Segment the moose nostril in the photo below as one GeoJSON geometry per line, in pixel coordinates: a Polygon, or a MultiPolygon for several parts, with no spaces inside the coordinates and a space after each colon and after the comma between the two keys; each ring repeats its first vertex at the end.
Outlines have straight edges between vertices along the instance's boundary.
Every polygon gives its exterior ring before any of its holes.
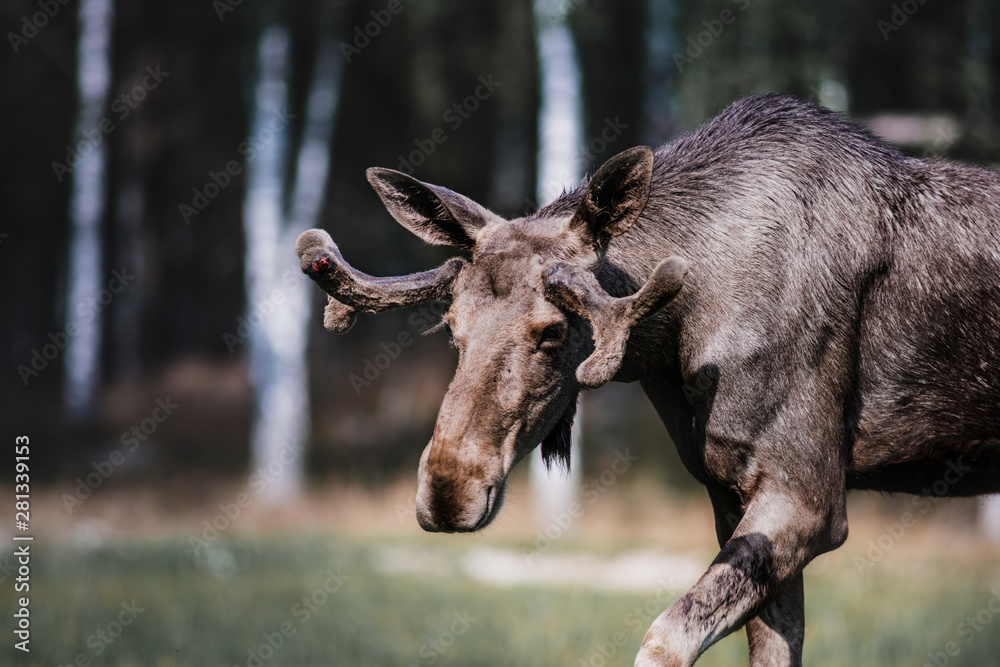
{"type": "Polygon", "coordinates": [[[486,501],[483,512],[478,521],[474,529],[478,529],[484,526],[488,520],[492,509],[491,505],[493,500],[494,488],[492,485],[487,488],[487,494],[486,501]]]}

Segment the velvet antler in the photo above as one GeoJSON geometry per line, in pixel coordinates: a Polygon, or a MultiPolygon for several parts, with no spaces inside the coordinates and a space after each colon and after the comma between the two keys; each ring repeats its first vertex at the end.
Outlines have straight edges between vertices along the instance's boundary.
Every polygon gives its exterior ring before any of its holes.
{"type": "Polygon", "coordinates": [[[593,327],[595,350],[578,368],[576,374],[578,382],[585,387],[596,388],[610,381],[619,370],[631,330],[641,320],[654,314],[672,300],[683,286],[689,263],[680,257],[674,256],[660,261],[640,290],[631,296],[616,298],[608,294],[600,285],[592,272],[582,267],[558,263],[546,269],[543,275],[547,297],[559,307],[588,319],[593,327]]]}
{"type": "Polygon", "coordinates": [[[448,301],[451,297],[450,285],[465,262],[456,258],[433,270],[403,276],[375,277],[354,269],[343,258],[337,246],[327,232],[313,228],[301,234],[296,243],[296,251],[300,259],[302,271],[316,282],[330,297],[324,316],[324,328],[334,333],[345,333],[353,326],[358,311],[372,314],[417,303],[439,300],[448,301]]]}

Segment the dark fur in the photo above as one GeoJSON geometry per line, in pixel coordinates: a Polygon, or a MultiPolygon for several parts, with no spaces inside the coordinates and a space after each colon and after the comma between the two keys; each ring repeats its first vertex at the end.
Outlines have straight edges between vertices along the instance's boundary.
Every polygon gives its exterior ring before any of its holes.
{"type": "Polygon", "coordinates": [[[569,470],[571,463],[572,428],[576,411],[577,403],[574,399],[560,418],[556,425],[543,440],[540,445],[543,461],[547,469],[551,470],[555,466],[569,470]]]}
{"type": "MultiPolygon", "coordinates": [[[[368,175],[395,218],[427,241],[472,249],[472,261],[445,282],[454,300],[448,315],[460,352],[459,366],[419,470],[418,519],[427,530],[478,530],[496,515],[510,468],[541,440],[546,461],[567,460],[576,393],[606,380],[639,381],[663,420],[688,471],[706,486],[714,508],[721,552],[697,584],[652,623],[636,665],[690,665],[713,642],[745,624],[753,666],[800,664],[804,628],[802,570],[814,556],[840,546],[847,537],[846,492],[851,488],[956,496],[1000,491],[1000,175],[986,170],[908,157],[841,115],[788,97],[771,94],[738,101],[706,125],[652,152],[637,147],[611,159],[588,181],[528,218],[506,222],[458,194],[382,169],[368,175]],[[614,327],[634,293],[677,295],[656,314],[630,327],[614,327]],[[566,338],[542,349],[538,332],[553,322],[568,328],[566,338]],[[690,266],[690,273],[653,271],[667,257],[666,266],[690,266]],[[552,299],[557,278],[563,298],[552,299]]],[[[329,283],[327,290],[339,298],[356,290],[329,283]]],[[[387,308],[410,300],[397,294],[384,299],[387,308]]],[[[428,283],[405,276],[385,284],[428,283]]],[[[302,256],[304,268],[317,256],[302,256]]]]}
{"type": "MultiPolygon", "coordinates": [[[[840,545],[846,536],[845,491],[851,488],[934,494],[933,483],[944,480],[947,496],[1000,492],[1000,176],[992,171],[910,158],[838,114],[788,97],[771,95],[738,101],[710,123],[656,151],[652,191],[645,211],[629,232],[612,241],[599,279],[612,294],[634,291],[661,257],[677,254],[692,264],[683,292],[658,317],[633,332],[618,380],[642,380],[690,471],[711,490],[718,513],[742,517],[762,492],[788,498],[800,516],[788,516],[784,547],[770,534],[759,558],[785,561],[790,571],[753,596],[747,612],[765,618],[768,604],[784,605],[780,590],[789,586],[801,596],[801,568],[817,554],[840,545]]],[[[775,621],[750,626],[753,664],[766,664],[774,657],[762,637],[774,632],[775,621]]],[[[539,212],[539,218],[572,210],[584,192],[581,188],[539,212]]],[[[718,590],[701,584],[681,600],[689,606],[700,600],[713,609],[718,590]]],[[[769,639],[789,643],[792,663],[800,659],[801,637],[784,632],[769,639]]],[[[738,608],[739,586],[720,581],[738,608]]],[[[651,630],[649,656],[658,643],[675,644],[651,630]]],[[[733,577],[745,569],[745,555],[730,563],[733,577]]],[[[753,522],[742,521],[740,533],[752,535],[753,522]]],[[[789,608],[801,616],[801,600],[789,608]]],[[[722,543],[734,530],[720,530],[722,543]]]]}

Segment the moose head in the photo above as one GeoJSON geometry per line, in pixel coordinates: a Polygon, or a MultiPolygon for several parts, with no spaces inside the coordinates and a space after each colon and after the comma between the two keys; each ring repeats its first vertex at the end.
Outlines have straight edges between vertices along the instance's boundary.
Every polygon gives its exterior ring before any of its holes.
{"type": "Polygon", "coordinates": [[[329,331],[342,334],[351,328],[358,312],[375,313],[427,301],[440,301],[451,304],[440,324],[458,352],[458,367],[442,403],[432,436],[420,459],[416,508],[418,522],[427,531],[475,531],[487,525],[500,510],[507,478],[514,465],[540,443],[547,464],[557,460],[569,465],[569,437],[579,391],[608,383],[620,369],[632,327],[667,304],[682,288],[688,264],[677,256],[662,260],[634,295],[617,298],[608,294],[596,280],[610,240],[628,231],[648,203],[653,170],[653,151],[639,146],[613,157],[588,181],[582,195],[567,195],[529,217],[507,221],[460,194],[389,169],[369,169],[366,176],[388,210],[399,223],[428,243],[463,248],[471,253],[471,262],[456,258],[435,269],[406,276],[372,277],[349,266],[326,231],[308,230],[296,241],[302,269],[330,296],[323,323],[329,331]]]}

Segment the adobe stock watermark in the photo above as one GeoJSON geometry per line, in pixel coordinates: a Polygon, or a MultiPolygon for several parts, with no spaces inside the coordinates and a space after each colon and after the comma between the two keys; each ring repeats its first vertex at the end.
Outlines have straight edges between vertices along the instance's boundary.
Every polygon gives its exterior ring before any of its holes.
{"type": "MultiPolygon", "coordinates": [[[[233,332],[227,331],[222,334],[222,339],[230,354],[234,353],[239,345],[244,344],[286,301],[286,292],[276,288],[269,294],[267,298],[254,304],[253,308],[246,315],[237,317],[233,332]]],[[[310,279],[300,272],[289,269],[282,276],[282,283],[285,289],[297,289],[310,279]]]]}
{"type": "Polygon", "coordinates": [[[267,298],[256,303],[246,317],[238,316],[236,322],[236,326],[233,333],[227,331],[222,334],[222,338],[230,354],[234,353],[237,347],[246,342],[255,331],[261,327],[266,320],[272,316],[279,306],[285,302],[285,293],[278,289],[274,289],[267,298]]]}
{"type": "Polygon", "coordinates": [[[521,553],[529,565],[544,553],[567,532],[576,520],[583,516],[588,506],[592,505],[608,490],[615,484],[619,477],[626,473],[634,463],[638,461],[638,457],[631,455],[627,448],[623,451],[615,451],[613,463],[597,476],[589,479],[581,488],[580,494],[583,501],[573,501],[565,511],[553,513],[551,517],[552,521],[545,529],[535,531],[536,539],[532,548],[521,547],[521,553]]]}
{"type": "Polygon", "coordinates": [[[78,318],[68,323],[65,330],[46,335],[49,341],[40,347],[31,349],[31,357],[28,363],[19,364],[16,368],[23,384],[26,388],[32,379],[38,376],[66,349],[69,339],[79,335],[81,323],[89,323],[103,311],[113,300],[115,295],[119,294],[137,277],[128,273],[125,267],[119,270],[113,270],[111,279],[107,282],[107,287],[97,294],[77,305],[76,311],[78,318]]]}
{"type": "Polygon", "coordinates": [[[960,132],[957,126],[947,122],[941,122],[935,123],[933,134],[933,138],[922,153],[922,158],[938,159],[944,157],[947,151],[960,137],[960,132]]]}
{"type": "MultiPolygon", "coordinates": [[[[120,603],[121,610],[114,619],[102,627],[96,629],[85,641],[93,656],[98,657],[102,656],[124,632],[126,628],[132,625],[146,608],[137,606],[136,600],[120,603]]],[[[94,664],[89,654],[85,652],[78,653],[72,663],[65,667],[90,667],[94,664]]]]}
{"type": "Polygon", "coordinates": [[[122,433],[120,438],[121,448],[112,450],[108,456],[100,461],[92,461],[91,465],[94,471],[83,477],[78,477],[74,480],[76,484],[73,493],[63,493],[60,498],[68,513],[72,515],[76,507],[83,504],[126,461],[128,455],[135,452],[159,427],[164,422],[181,406],[172,402],[169,396],[164,399],[156,398],[154,407],[149,416],[122,433]]]}
{"type": "Polygon", "coordinates": [[[894,3],[890,6],[892,10],[888,19],[880,19],[876,22],[876,26],[879,30],[883,38],[883,41],[887,42],[892,34],[900,30],[927,0],[905,0],[899,4],[894,3]]]}
{"type": "Polygon", "coordinates": [[[373,20],[366,22],[363,26],[359,25],[354,27],[351,43],[341,41],[339,47],[347,63],[351,62],[352,57],[358,55],[376,39],[380,36],[383,30],[388,27],[394,17],[402,12],[404,8],[403,0],[389,0],[384,9],[373,9],[369,12],[373,20]]]}
{"type": "Polygon", "coordinates": [[[267,125],[256,134],[248,137],[236,147],[236,153],[244,158],[243,163],[235,159],[231,159],[218,171],[209,171],[206,182],[200,187],[192,188],[192,198],[189,203],[182,202],[178,206],[178,211],[186,224],[190,224],[191,220],[205,210],[216,197],[233,182],[233,178],[241,174],[246,166],[253,161],[261,150],[274,140],[275,135],[283,131],[297,116],[288,112],[287,106],[280,110],[273,110],[267,125]]]}
{"type": "Polygon", "coordinates": [[[213,0],[212,7],[216,14],[219,21],[224,22],[226,15],[235,11],[237,7],[243,3],[243,0],[213,0]]]}
{"type": "MultiPolygon", "coordinates": [[[[630,126],[620,120],[620,115],[613,118],[608,117],[604,118],[604,124],[599,134],[578,149],[578,153],[585,163],[590,164],[603,154],[623,133],[630,126]]],[[[543,199],[554,200],[563,192],[566,183],[572,180],[570,172],[561,172],[558,179],[543,184],[541,188],[543,199]]],[[[525,204],[527,209],[539,209],[539,203],[529,197],[525,204]]]]}
{"type": "MultiPolygon", "coordinates": [[[[424,643],[417,651],[418,656],[423,659],[423,665],[433,665],[454,645],[458,638],[465,634],[473,624],[478,621],[477,617],[472,616],[467,609],[460,613],[456,611],[453,615],[454,619],[448,627],[440,632],[435,638],[424,643]]],[[[420,667],[419,663],[412,662],[407,667],[420,667]]]]}
{"type": "MultiPolygon", "coordinates": [[[[339,566],[335,572],[331,569],[326,570],[324,581],[310,593],[304,596],[290,608],[289,612],[298,622],[299,628],[306,623],[327,604],[331,597],[339,591],[350,578],[350,575],[344,574],[339,566]]],[[[261,633],[262,642],[246,649],[246,659],[242,665],[234,664],[233,667],[263,667],[297,632],[296,624],[291,619],[281,622],[274,630],[261,633]]]]}
{"type": "Polygon", "coordinates": [[[209,519],[205,519],[202,523],[200,535],[189,535],[188,541],[195,556],[200,556],[203,550],[209,550],[212,544],[238,520],[244,511],[252,505],[256,497],[261,496],[282,474],[287,467],[295,464],[305,450],[305,444],[289,441],[285,442],[273,460],[257,469],[248,477],[247,485],[251,491],[241,491],[229,502],[218,504],[219,512],[209,519]]]}
{"type": "MultiPolygon", "coordinates": [[[[82,137],[72,146],[66,145],[64,162],[52,161],[51,166],[58,182],[62,184],[64,176],[74,171],[81,161],[103,142],[105,136],[112,134],[117,128],[117,121],[106,115],[97,123],[96,127],[81,131],[82,137]]],[[[115,98],[110,107],[118,122],[124,121],[145,100],[149,93],[156,89],[166,78],[170,76],[170,72],[163,71],[158,63],[156,66],[146,66],[144,75],[137,84],[128,91],[115,98]]]]}
{"type": "MultiPolygon", "coordinates": [[[[481,74],[478,78],[479,84],[470,95],[452,105],[441,114],[442,121],[452,132],[457,131],[472,114],[479,109],[481,103],[489,99],[503,83],[494,79],[492,73],[483,78],[481,74]]],[[[396,169],[409,175],[413,174],[416,168],[424,164],[428,158],[436,151],[437,147],[447,141],[449,135],[445,130],[445,126],[438,126],[430,132],[426,138],[414,140],[415,149],[406,156],[402,154],[398,155],[399,163],[396,169]]]]}
{"type": "MultiPolygon", "coordinates": [[[[992,595],[984,606],[974,614],[966,616],[955,628],[955,634],[967,644],[973,641],[976,637],[993,623],[995,617],[1000,614],[1000,589],[994,588],[990,591],[992,595]]],[[[927,660],[923,667],[945,667],[950,664],[952,659],[960,655],[963,646],[958,641],[948,641],[940,650],[927,652],[927,660]]]]}
{"type": "MultiPolygon", "coordinates": [[[[360,395],[362,390],[372,385],[392,363],[401,356],[403,350],[411,345],[415,340],[409,332],[403,330],[391,341],[379,343],[382,351],[370,358],[365,358],[362,363],[360,372],[351,372],[348,378],[356,395],[360,395]]],[[[433,302],[423,306],[416,312],[411,314],[407,321],[410,326],[425,334],[433,324],[441,318],[448,308],[445,304],[438,302],[433,302]]]]}
{"type": "Polygon", "coordinates": [[[564,23],[570,14],[574,12],[587,1],[585,0],[554,0],[549,2],[535,3],[538,8],[536,12],[536,23],[539,28],[543,28],[554,27],[564,23]]]}
{"type": "MultiPolygon", "coordinates": [[[[672,55],[673,61],[679,73],[683,73],[684,69],[704,54],[723,33],[726,27],[735,23],[738,14],[729,8],[725,8],[719,14],[717,18],[701,21],[705,29],[693,36],[687,35],[685,52],[675,51],[672,55]]],[[[751,0],[730,0],[740,12],[746,11],[750,6],[751,0]]]]}
{"type": "Polygon", "coordinates": [[[579,667],[605,667],[623,649],[634,640],[635,635],[645,632],[654,619],[683,591],[683,587],[661,579],[657,581],[658,587],[653,594],[640,605],[636,605],[624,616],[623,623],[631,633],[628,635],[625,630],[616,630],[607,641],[595,643],[590,653],[578,662],[579,667]]]}
{"type": "Polygon", "coordinates": [[[900,541],[908,530],[917,524],[919,518],[927,514],[931,508],[945,497],[951,487],[958,483],[965,474],[973,469],[969,466],[962,464],[962,456],[957,459],[947,461],[947,468],[942,477],[929,486],[921,489],[921,495],[913,496],[912,501],[914,511],[906,511],[895,523],[882,525],[886,529],[878,538],[868,540],[868,549],[864,557],[856,555],[853,562],[861,575],[884,557],[886,553],[900,541]]]}
{"type": "Polygon", "coordinates": [[[7,37],[15,55],[19,53],[21,47],[28,44],[30,40],[37,36],[39,30],[43,29],[59,12],[62,6],[67,5],[70,0],[40,0],[36,3],[40,10],[29,15],[22,16],[20,23],[20,29],[17,33],[8,31],[7,37]]]}

